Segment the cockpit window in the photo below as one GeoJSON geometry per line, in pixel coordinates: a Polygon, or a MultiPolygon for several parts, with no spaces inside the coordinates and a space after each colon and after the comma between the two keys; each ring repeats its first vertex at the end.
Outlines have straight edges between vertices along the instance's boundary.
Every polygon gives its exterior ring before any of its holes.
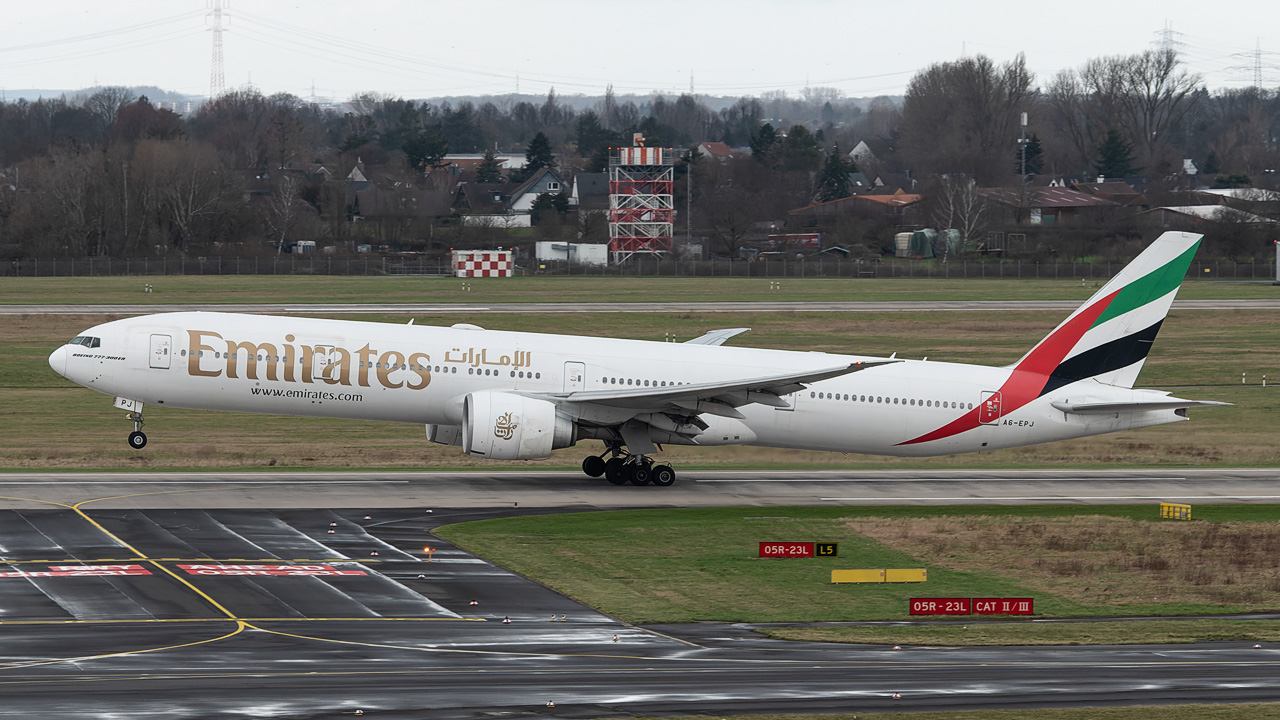
{"type": "Polygon", "coordinates": [[[74,345],[81,345],[87,338],[83,336],[77,336],[70,341],[69,344],[74,345]]]}
{"type": "Polygon", "coordinates": [[[100,347],[100,338],[96,337],[93,337],[88,339],[92,341],[89,347],[96,348],[100,347]]]}
{"type": "Polygon", "coordinates": [[[74,345],[80,345],[87,348],[96,348],[100,347],[100,338],[88,336],[77,336],[71,340],[69,344],[74,345]]]}

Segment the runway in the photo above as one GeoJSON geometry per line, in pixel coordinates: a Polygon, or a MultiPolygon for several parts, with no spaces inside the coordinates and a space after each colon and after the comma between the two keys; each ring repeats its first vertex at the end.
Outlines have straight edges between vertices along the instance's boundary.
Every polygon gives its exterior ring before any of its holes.
{"type": "MultiPolygon", "coordinates": [[[[221,480],[196,479],[200,492],[130,498],[147,509],[121,507],[123,499],[93,501],[87,496],[69,506],[0,511],[0,717],[117,718],[339,718],[355,714],[384,718],[484,718],[499,714],[570,718],[681,714],[970,709],[1137,703],[1275,701],[1280,652],[1237,643],[1136,647],[1000,648],[871,647],[777,642],[728,623],[633,628],[432,537],[439,524],[522,513],[565,511],[565,507],[265,509],[176,509],[163,506],[169,500],[200,495],[226,499],[221,480]]],[[[309,484],[302,478],[283,492],[300,505],[326,500],[336,481],[309,484]]],[[[716,482],[688,483],[723,496],[726,477],[716,482]]],[[[96,488],[104,498],[128,483],[120,478],[96,488]]],[[[759,480],[760,494],[787,482],[759,480]]],[[[624,504],[639,505],[634,494],[614,494],[624,504]]],[[[56,483],[69,493],[80,484],[56,483]]]]}
{"type": "Polygon", "coordinates": [[[93,508],[371,508],[434,507],[495,509],[513,506],[582,509],[669,506],[684,507],[881,504],[1069,504],[1186,502],[1197,503],[1280,503],[1280,468],[1169,469],[1023,470],[862,470],[679,471],[678,483],[667,488],[612,485],[574,471],[295,472],[220,472],[90,473],[10,472],[0,474],[0,509],[32,509],[92,501],[93,508]]]}
{"type": "MultiPolygon", "coordinates": [[[[371,303],[349,304],[264,303],[190,304],[46,304],[0,305],[0,315],[92,315],[131,316],[162,312],[205,311],[300,315],[388,314],[411,316],[460,314],[465,315],[504,313],[537,315],[587,313],[751,313],[774,312],[886,312],[1061,311],[1068,312],[1081,305],[1079,300],[1020,300],[1016,302],[993,301],[811,301],[789,302],[657,302],[589,303],[572,302],[467,304],[453,303],[371,303]]],[[[1175,300],[1173,310],[1280,310],[1280,299],[1224,299],[1220,300],[1175,300]]]]}

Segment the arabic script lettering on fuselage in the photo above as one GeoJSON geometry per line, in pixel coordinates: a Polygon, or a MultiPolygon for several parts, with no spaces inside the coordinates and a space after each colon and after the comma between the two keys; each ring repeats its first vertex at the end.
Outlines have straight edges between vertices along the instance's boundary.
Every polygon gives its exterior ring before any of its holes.
{"type": "MultiPolygon", "coordinates": [[[[322,382],[332,385],[372,387],[374,383],[386,388],[424,389],[431,383],[430,353],[376,349],[369,343],[355,351],[335,345],[298,343],[294,335],[286,333],[283,343],[240,341],[226,338],[214,331],[188,330],[187,369],[189,375],[199,377],[221,377],[308,383],[322,382]]],[[[444,354],[443,363],[473,367],[498,366],[514,369],[530,367],[531,355],[528,351],[504,351],[485,348],[453,348],[444,354]]]]}

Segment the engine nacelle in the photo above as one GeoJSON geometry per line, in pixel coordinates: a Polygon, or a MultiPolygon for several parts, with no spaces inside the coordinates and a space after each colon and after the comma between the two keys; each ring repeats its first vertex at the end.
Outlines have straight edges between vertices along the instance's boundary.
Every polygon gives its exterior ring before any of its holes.
{"type": "Polygon", "coordinates": [[[461,444],[466,454],[500,460],[533,459],[544,459],[550,456],[552,450],[572,446],[576,441],[576,428],[572,419],[559,411],[553,403],[509,393],[484,391],[468,394],[464,400],[461,444]]]}

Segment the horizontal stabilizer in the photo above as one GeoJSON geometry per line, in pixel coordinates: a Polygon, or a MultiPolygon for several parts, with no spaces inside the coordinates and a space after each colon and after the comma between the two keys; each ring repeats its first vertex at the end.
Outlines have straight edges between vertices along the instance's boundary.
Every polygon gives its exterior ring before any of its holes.
{"type": "Polygon", "coordinates": [[[1169,397],[1144,401],[1112,402],[1071,402],[1057,401],[1050,403],[1054,408],[1065,413],[1080,414],[1106,414],[1122,412],[1136,412],[1191,408],[1196,407],[1229,406],[1233,403],[1210,401],[1195,401],[1169,397]]]}

